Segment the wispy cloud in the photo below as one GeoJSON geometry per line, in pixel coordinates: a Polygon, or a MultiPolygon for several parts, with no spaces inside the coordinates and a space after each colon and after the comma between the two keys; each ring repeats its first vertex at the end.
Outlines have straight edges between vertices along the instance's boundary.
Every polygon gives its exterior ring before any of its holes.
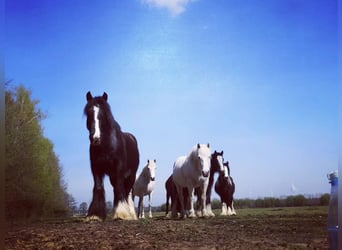
{"type": "Polygon", "coordinates": [[[172,16],[176,16],[182,13],[186,10],[186,6],[191,2],[193,2],[196,0],[141,0],[141,2],[150,6],[160,8],[166,8],[172,16]]]}

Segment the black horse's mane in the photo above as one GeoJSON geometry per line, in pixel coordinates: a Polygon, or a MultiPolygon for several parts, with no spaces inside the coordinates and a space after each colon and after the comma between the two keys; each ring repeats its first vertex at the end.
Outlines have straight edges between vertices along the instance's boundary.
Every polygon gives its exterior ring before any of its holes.
{"type": "Polygon", "coordinates": [[[120,131],[121,133],[121,129],[120,126],[116,121],[111,111],[110,105],[108,103],[103,97],[97,96],[99,97],[95,97],[88,101],[84,109],[84,115],[87,116],[93,106],[97,106],[100,107],[102,113],[101,116],[106,119],[105,120],[108,128],[113,128],[120,131]]]}

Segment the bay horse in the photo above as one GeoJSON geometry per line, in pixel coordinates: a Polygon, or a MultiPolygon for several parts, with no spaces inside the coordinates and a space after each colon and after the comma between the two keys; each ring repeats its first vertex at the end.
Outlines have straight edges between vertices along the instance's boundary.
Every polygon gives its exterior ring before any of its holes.
{"type": "MultiPolygon", "coordinates": [[[[165,216],[168,217],[169,215],[169,201],[171,198],[171,210],[173,210],[172,207],[175,206],[174,212],[175,211],[176,213],[181,212],[181,210],[179,198],[177,194],[177,190],[174,182],[172,174],[171,174],[165,183],[166,195],[166,209],[165,216]]],[[[188,199],[188,193],[187,188],[183,188],[183,192],[184,204],[186,204],[188,199]]],[[[190,208],[188,207],[184,208],[188,210],[190,208]]],[[[175,217],[175,216],[176,215],[172,216],[175,217]]]]}
{"type": "Polygon", "coordinates": [[[103,180],[105,175],[109,176],[110,182],[114,190],[114,208],[113,219],[136,220],[136,216],[133,201],[130,193],[134,183],[139,163],[139,152],[136,138],[131,133],[122,132],[120,126],[114,118],[111,112],[110,106],[107,101],[109,97],[105,91],[102,96],[93,97],[89,90],[86,95],[87,104],[85,105],[84,112],[87,118],[87,128],[89,132],[90,148],[90,157],[91,169],[94,181],[93,196],[88,212],[87,217],[90,220],[104,220],[106,216],[105,195],[103,180]]]}
{"type": "Polygon", "coordinates": [[[221,215],[236,215],[236,212],[233,205],[233,195],[235,191],[235,184],[232,177],[231,178],[230,173],[229,162],[228,161],[224,163],[224,172],[220,174],[216,182],[215,183],[215,189],[216,193],[220,196],[221,200],[222,210],[221,215]]]}
{"type": "Polygon", "coordinates": [[[144,211],[143,200],[144,196],[148,195],[149,201],[149,217],[152,218],[152,192],[154,191],[155,179],[156,160],[151,161],[147,159],[147,164],[143,169],[141,173],[135,182],[133,186],[133,201],[135,196],[139,196],[138,207],[138,218],[145,218],[144,211]]]}
{"type": "MultiPolygon", "coordinates": [[[[173,178],[178,194],[181,207],[181,219],[187,214],[189,218],[190,217],[196,217],[193,204],[194,188],[200,187],[201,193],[201,202],[202,216],[206,217],[208,216],[205,205],[206,199],[206,192],[208,184],[210,172],[210,162],[211,154],[210,147],[209,143],[207,144],[198,144],[194,146],[188,156],[182,156],[177,158],[174,164],[173,169],[173,178]],[[186,213],[185,209],[183,193],[183,188],[186,187],[188,191],[189,197],[187,203],[190,204],[190,209],[189,214],[186,213]]],[[[173,216],[175,215],[175,211],[172,212],[173,216]]],[[[172,207],[175,209],[175,206],[172,207]]]]}
{"type": "MultiPolygon", "coordinates": [[[[223,149],[220,153],[215,150],[213,154],[211,156],[211,163],[209,179],[208,185],[206,193],[206,208],[208,215],[209,216],[213,217],[216,215],[212,212],[211,203],[211,195],[212,189],[214,182],[214,177],[215,173],[222,173],[224,172],[223,159],[223,149]]],[[[195,190],[195,194],[197,197],[197,206],[201,206],[198,204],[200,200],[201,192],[200,194],[200,189],[198,186],[195,190]]]]}

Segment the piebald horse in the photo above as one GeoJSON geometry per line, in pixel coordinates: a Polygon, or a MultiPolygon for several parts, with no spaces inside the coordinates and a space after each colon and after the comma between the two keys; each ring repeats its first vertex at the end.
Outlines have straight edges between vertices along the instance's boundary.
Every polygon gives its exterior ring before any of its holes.
{"type": "MultiPolygon", "coordinates": [[[[209,179],[208,185],[206,193],[206,207],[208,215],[213,217],[216,215],[212,212],[211,203],[211,195],[212,189],[214,182],[214,177],[215,173],[219,173],[219,174],[224,172],[223,159],[223,149],[220,153],[215,150],[213,154],[212,152],[211,159],[211,163],[209,179]]],[[[197,197],[197,207],[200,206],[199,202],[201,201],[200,196],[201,198],[200,188],[196,188],[195,190],[195,194],[197,197]]]]}
{"type": "Polygon", "coordinates": [[[233,195],[235,191],[235,184],[232,177],[231,178],[230,173],[229,162],[228,161],[224,163],[224,172],[220,174],[216,182],[215,183],[215,189],[216,193],[220,196],[221,200],[222,210],[221,215],[236,215],[236,212],[233,205],[233,195]]]}
{"type": "Polygon", "coordinates": [[[136,216],[133,201],[130,193],[136,178],[136,173],[139,163],[139,153],[136,139],[132,134],[123,132],[111,113],[110,107],[107,101],[108,95],[104,91],[103,96],[93,97],[89,91],[86,96],[87,103],[84,109],[84,113],[87,118],[86,126],[89,132],[90,148],[90,156],[91,170],[94,178],[93,197],[86,217],[90,220],[104,220],[106,216],[105,195],[103,180],[105,175],[108,175],[114,190],[114,219],[135,220],[136,216]]]}

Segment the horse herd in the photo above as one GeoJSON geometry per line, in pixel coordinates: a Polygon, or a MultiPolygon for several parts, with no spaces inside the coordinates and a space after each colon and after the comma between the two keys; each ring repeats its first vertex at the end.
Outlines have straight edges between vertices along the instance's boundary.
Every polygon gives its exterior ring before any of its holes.
{"type": "MultiPolygon", "coordinates": [[[[87,219],[92,220],[104,220],[106,216],[105,195],[103,180],[107,174],[114,190],[114,219],[133,220],[137,219],[134,204],[134,196],[139,196],[138,209],[138,218],[144,218],[143,197],[149,195],[149,217],[152,217],[151,204],[151,195],[154,189],[156,160],[149,160],[136,180],[136,174],[139,163],[139,153],[136,138],[132,134],[122,131],[119,124],[115,120],[111,112],[108,102],[108,95],[104,92],[102,96],[93,97],[89,91],[86,95],[87,103],[83,111],[87,118],[87,128],[89,132],[91,169],[94,181],[93,198],[88,210],[87,219]]],[[[222,210],[221,215],[232,215],[236,214],[233,204],[233,196],[235,189],[235,185],[231,176],[228,161],[224,163],[223,151],[211,153],[210,144],[195,144],[188,155],[179,157],[175,160],[172,174],[165,183],[166,193],[166,215],[169,216],[169,201],[171,197],[171,217],[180,218],[201,216],[205,217],[214,216],[211,206],[211,192],[214,182],[215,173],[219,174],[215,184],[215,190],[221,198],[222,210]],[[194,206],[194,199],[195,194],[198,200],[194,206]]]]}

